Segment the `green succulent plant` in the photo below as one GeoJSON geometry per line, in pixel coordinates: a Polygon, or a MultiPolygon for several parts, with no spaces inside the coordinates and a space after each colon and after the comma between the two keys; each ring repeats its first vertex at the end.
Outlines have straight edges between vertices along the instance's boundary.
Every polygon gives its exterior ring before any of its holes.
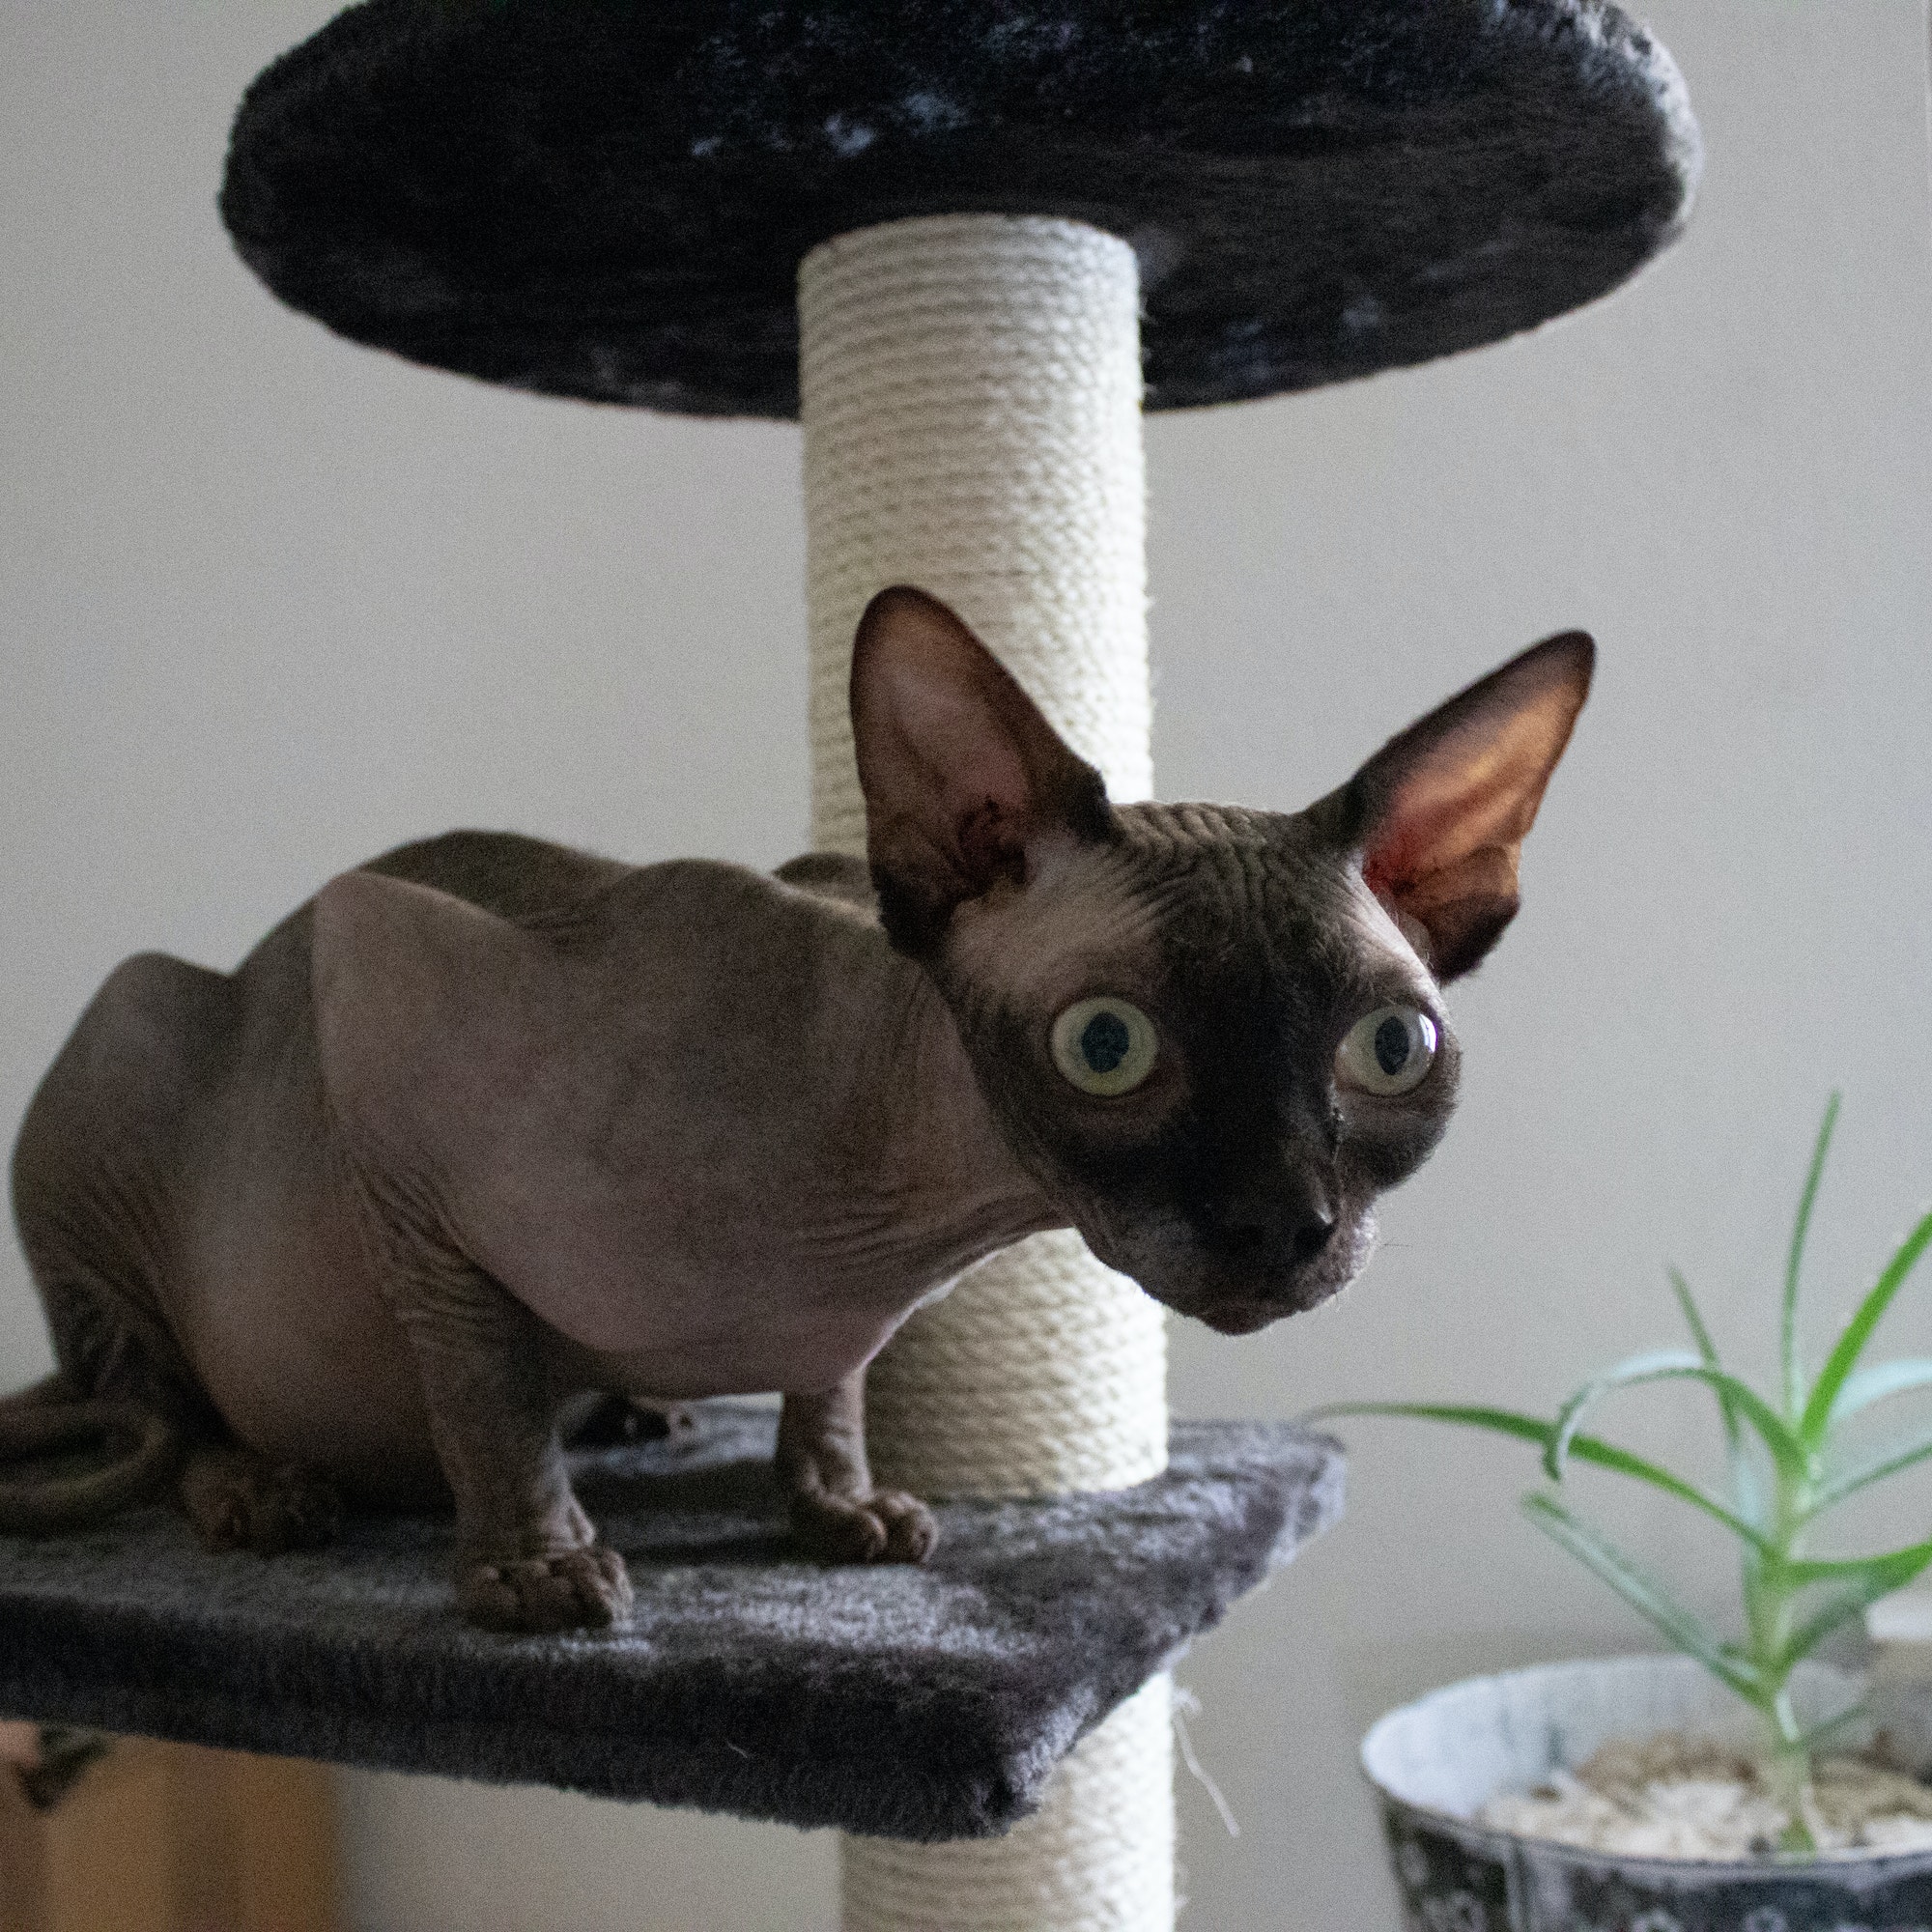
{"type": "Polygon", "coordinates": [[[1800,1278],[1807,1233],[1840,1104],[1835,1093],[1827,1107],[1799,1205],[1782,1285],[1779,1390],[1770,1399],[1725,1369],[1687,1281],[1674,1267],[1668,1274],[1695,1349],[1635,1354],[1587,1380],[1548,1419],[1502,1408],[1440,1403],[1354,1403],[1319,1408],[1313,1420],[1361,1414],[1406,1416],[1477,1428],[1537,1444],[1547,1476],[1558,1487],[1576,1461],[1642,1482],[1694,1508],[1736,1539],[1741,1556],[1743,1636],[1727,1640],[1548,1489],[1521,1498],[1530,1520],[1600,1577],[1677,1649],[1694,1658],[1760,1715],[1770,1765],[1795,1819],[1788,1849],[1811,1850],[1802,1801],[1814,1747],[1857,1714],[1848,1711],[1807,1730],[1796,1716],[1789,1689],[1793,1672],[1829,1635],[1932,1565],[1932,1538],[1863,1558],[1830,1558],[1808,1553],[1813,1535],[1829,1513],[1850,1496],[1932,1457],[1932,1429],[1922,1424],[1879,1449],[1853,1450],[1846,1426],[1879,1404],[1932,1388],[1932,1359],[1902,1359],[1859,1366],[1875,1329],[1932,1238],[1932,1211],[1918,1221],[1857,1308],[1815,1376],[1807,1376],[1799,1339],[1800,1278]],[[1715,1397],[1727,1453],[1728,1486],[1720,1494],[1580,1429],[1589,1413],[1619,1389],[1664,1381],[1697,1382],[1715,1397]]]}

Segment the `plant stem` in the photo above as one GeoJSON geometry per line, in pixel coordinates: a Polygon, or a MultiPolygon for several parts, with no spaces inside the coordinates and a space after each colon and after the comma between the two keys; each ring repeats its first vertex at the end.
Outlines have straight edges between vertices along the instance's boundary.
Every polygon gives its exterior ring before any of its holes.
{"type": "Polygon", "coordinates": [[[1778,1841],[1779,1851],[1814,1855],[1818,1848],[1809,1825],[1811,1769],[1808,1751],[1804,1747],[1786,1692],[1778,1693],[1773,1719],[1780,1740],[1768,1760],[1772,1792],[1783,1806],[1790,1821],[1778,1841]]]}
{"type": "Polygon", "coordinates": [[[1774,1550],[1769,1557],[1747,1550],[1745,1557],[1745,1593],[1750,1654],[1759,1673],[1758,1710],[1766,1734],[1766,1762],[1771,1791],[1786,1811],[1789,1822],[1778,1842],[1780,1851],[1810,1855],[1818,1849],[1809,1825],[1811,1759],[1791,1696],[1790,1678],[1795,1664],[1785,1659],[1794,1625],[1797,1592],[1791,1582],[1789,1566],[1800,1550],[1809,1486],[1778,1467],[1772,1472],[1776,1504],[1768,1535],[1774,1550]]]}

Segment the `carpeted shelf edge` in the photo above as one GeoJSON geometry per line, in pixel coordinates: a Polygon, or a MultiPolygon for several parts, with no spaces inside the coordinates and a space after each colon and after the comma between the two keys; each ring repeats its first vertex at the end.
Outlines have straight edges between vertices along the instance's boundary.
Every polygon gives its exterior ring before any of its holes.
{"type": "Polygon", "coordinates": [[[697,1452],[632,1448],[596,1458],[584,1479],[608,1536],[626,1552],[639,1587],[639,1615],[626,1633],[568,1638],[499,1638],[468,1630],[455,1618],[444,1580],[448,1529],[440,1520],[356,1518],[334,1551],[268,1560],[202,1555],[171,1514],[150,1510],[85,1536],[34,1543],[0,1538],[0,1711],[26,1718],[371,1767],[555,1786],[604,1796],[921,1840],[993,1834],[1035,1807],[1054,1764],[1081,1736],[1341,1513],[1343,1465],[1336,1444],[1279,1424],[1179,1424],[1167,1475],[1114,1495],[942,1507],[942,1552],[923,1570],[821,1570],[784,1557],[781,1504],[769,1480],[770,1412],[722,1407],[697,1452]]]}

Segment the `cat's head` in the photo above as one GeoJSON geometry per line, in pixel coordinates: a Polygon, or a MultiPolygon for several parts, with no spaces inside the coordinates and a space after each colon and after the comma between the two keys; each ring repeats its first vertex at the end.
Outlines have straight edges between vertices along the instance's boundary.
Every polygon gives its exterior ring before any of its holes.
{"type": "Polygon", "coordinates": [[[1576,632],[1538,644],[1397,736],[1338,791],[1294,815],[1205,805],[1110,805],[1099,776],[1065,746],[1020,688],[952,611],[923,592],[898,586],[873,600],[858,628],[851,702],[873,875],[889,937],[924,965],[950,1005],[983,1095],[1017,1159],[1099,1257],[1162,1301],[1227,1333],[1245,1333],[1333,1295],[1368,1258],[1376,1195],[1410,1175],[1439,1140],[1454,1103],[1460,1059],[1439,988],[1480,962],[1517,910],[1519,850],[1587,692],[1594,647],[1576,632]]]}

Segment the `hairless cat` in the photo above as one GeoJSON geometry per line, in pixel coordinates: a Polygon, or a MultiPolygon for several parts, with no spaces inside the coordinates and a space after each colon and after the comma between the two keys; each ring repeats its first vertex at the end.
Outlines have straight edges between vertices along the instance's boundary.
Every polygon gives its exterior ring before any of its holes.
{"type": "Polygon", "coordinates": [[[658,1401],[782,1390],[778,1458],[801,1546],[826,1559],[920,1561],[936,1534],[922,1501],[870,1483],[862,1435],[865,1366],[907,1316],[982,1257],[1034,1232],[1066,1226],[1155,1297],[1227,1334],[1246,1333],[1334,1294],[1367,1259],[1374,1197],[1418,1166],[1447,1124],[1459,1063],[1438,989],[1479,962],[1517,909],[1518,852],[1587,691],[1593,647],[1577,633],[1536,645],[1395,738],[1338,791],[1293,816],[1206,805],[1118,804],[951,610],[904,586],[881,593],[859,624],[850,692],[870,864],[813,854],[768,875],[698,860],[633,867],[516,836],[461,832],[404,847],[330,882],[227,976],[145,953],[107,980],[31,1102],[13,1163],[15,1214],[60,1364],[50,1379],[0,1405],[0,1453],[15,1459],[103,1436],[122,1453],[83,1474],[19,1473],[0,1489],[0,1528],[43,1530],[85,1522],[171,1484],[205,1543],[269,1550],[326,1539],[340,1496],[455,1496],[460,1606],[477,1624],[520,1631],[613,1623],[631,1600],[624,1567],[576,1501],[556,1435],[559,1405],[587,1389],[658,1401]]]}

